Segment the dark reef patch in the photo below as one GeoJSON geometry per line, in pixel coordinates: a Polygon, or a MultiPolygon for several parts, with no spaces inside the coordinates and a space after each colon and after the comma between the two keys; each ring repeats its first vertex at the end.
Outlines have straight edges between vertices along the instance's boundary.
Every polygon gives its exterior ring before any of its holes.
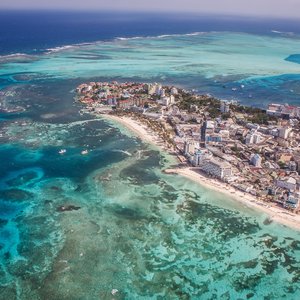
{"type": "Polygon", "coordinates": [[[241,234],[253,234],[257,232],[260,228],[258,224],[249,218],[242,217],[238,212],[235,212],[205,203],[199,203],[192,201],[188,201],[186,205],[187,212],[185,217],[190,224],[196,224],[199,217],[200,219],[205,220],[211,224],[215,231],[219,233],[219,237],[225,239],[229,239],[241,234]]]}
{"type": "Polygon", "coordinates": [[[19,189],[15,188],[11,188],[13,189],[0,190],[0,198],[4,200],[13,202],[16,201],[16,202],[29,200],[32,199],[33,195],[32,193],[19,189]]]}
{"type": "Polygon", "coordinates": [[[29,171],[29,172],[21,174],[14,178],[7,180],[6,183],[10,186],[17,186],[25,184],[30,181],[36,178],[36,172],[32,171],[29,171]]]}
{"type": "Polygon", "coordinates": [[[115,204],[111,207],[108,209],[110,210],[116,215],[120,217],[122,217],[126,219],[135,220],[143,219],[144,217],[142,213],[139,209],[135,208],[135,209],[115,204]]]}
{"type": "Polygon", "coordinates": [[[7,220],[0,219],[0,228],[5,226],[8,222],[7,220]]]}

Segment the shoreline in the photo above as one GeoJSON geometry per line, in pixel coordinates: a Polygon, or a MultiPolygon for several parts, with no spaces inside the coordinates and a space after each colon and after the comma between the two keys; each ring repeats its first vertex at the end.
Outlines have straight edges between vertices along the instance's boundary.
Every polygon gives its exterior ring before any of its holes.
{"type": "Polygon", "coordinates": [[[234,188],[227,184],[216,179],[209,178],[203,174],[197,172],[190,167],[186,167],[184,168],[166,169],[164,172],[167,174],[176,174],[187,178],[197,183],[206,188],[223,194],[240,203],[240,204],[252,209],[255,209],[256,211],[265,213],[269,218],[269,222],[275,222],[287,226],[296,230],[300,232],[300,215],[294,214],[290,212],[271,203],[266,203],[259,200],[254,196],[248,193],[245,193],[234,188]]]}
{"type": "Polygon", "coordinates": [[[105,119],[109,120],[114,121],[125,126],[127,128],[134,133],[134,135],[138,137],[143,141],[150,144],[154,145],[169,153],[170,155],[176,153],[172,150],[168,149],[163,140],[155,133],[149,128],[144,124],[131,117],[119,116],[114,115],[110,114],[101,114],[105,119]]]}
{"type": "MultiPolygon", "coordinates": [[[[224,194],[230,198],[249,208],[255,209],[258,212],[265,213],[269,218],[270,222],[275,222],[294,229],[300,232],[300,215],[294,214],[282,208],[276,206],[272,203],[268,204],[259,200],[254,196],[248,193],[244,193],[225,183],[215,179],[210,178],[196,171],[191,167],[167,169],[162,171],[167,174],[176,174],[189,179],[208,189],[224,194]]],[[[163,150],[168,152],[171,154],[175,153],[169,149],[164,145],[164,141],[160,138],[150,129],[136,120],[130,117],[119,116],[107,114],[100,114],[105,119],[111,120],[123,125],[143,141],[153,145],[157,146],[163,150]]]]}

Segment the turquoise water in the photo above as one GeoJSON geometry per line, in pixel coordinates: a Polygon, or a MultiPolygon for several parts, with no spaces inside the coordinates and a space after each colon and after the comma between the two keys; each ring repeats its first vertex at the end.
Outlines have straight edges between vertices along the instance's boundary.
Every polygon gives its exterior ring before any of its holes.
{"type": "Polygon", "coordinates": [[[300,54],[293,54],[288,57],[285,59],[288,61],[300,64],[300,54]]]}
{"type": "Polygon", "coordinates": [[[14,58],[1,64],[1,105],[18,111],[0,114],[0,299],[284,299],[300,299],[300,234],[279,224],[264,224],[266,216],[241,205],[221,194],[215,193],[178,176],[162,174],[161,169],[175,163],[174,157],[165,154],[141,141],[119,125],[79,113],[80,106],[73,103],[74,89],[79,83],[89,80],[127,79],[152,80],[176,83],[180,85],[230,97],[241,97],[241,101],[258,101],[285,96],[293,102],[297,102],[299,65],[284,60],[300,46],[298,38],[277,37],[262,37],[257,35],[226,33],[205,33],[194,35],[184,35],[153,38],[121,40],[74,48],[31,58],[14,58]],[[235,92],[230,88],[242,84],[246,87],[235,92]],[[112,288],[119,289],[118,295],[111,297],[112,288]],[[58,153],[61,148],[68,150],[62,155],[58,153]],[[85,149],[89,150],[88,156],[80,153],[85,149]]]}
{"type": "Polygon", "coordinates": [[[244,103],[260,106],[265,106],[272,101],[298,104],[300,90],[299,86],[300,66],[294,62],[285,59],[298,51],[300,44],[299,36],[288,37],[284,35],[263,36],[243,33],[221,32],[204,32],[187,35],[169,35],[157,37],[124,39],[96,43],[92,45],[70,47],[66,49],[39,56],[22,56],[15,58],[11,63],[11,58],[1,58],[5,62],[1,65],[0,76],[5,84],[17,81],[27,82],[31,80],[40,81],[46,78],[53,80],[71,78],[125,79],[129,80],[156,81],[171,83],[198,90],[204,93],[211,93],[222,98],[237,99],[244,103]]]}

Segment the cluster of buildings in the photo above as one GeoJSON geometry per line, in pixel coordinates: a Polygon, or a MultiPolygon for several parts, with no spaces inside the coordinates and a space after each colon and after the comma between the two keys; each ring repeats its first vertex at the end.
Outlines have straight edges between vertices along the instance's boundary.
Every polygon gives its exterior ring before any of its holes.
{"type": "Polygon", "coordinates": [[[155,95],[159,97],[157,100],[157,103],[164,106],[168,106],[174,104],[175,104],[175,96],[178,95],[178,91],[177,88],[173,87],[172,86],[169,90],[169,94],[166,94],[166,89],[161,86],[163,85],[155,83],[153,84],[146,84],[146,89],[149,95],[155,95]]]}
{"type": "Polygon", "coordinates": [[[139,108],[145,115],[171,127],[174,133],[172,138],[174,147],[178,153],[183,154],[194,168],[206,173],[210,176],[219,179],[244,192],[250,193],[268,201],[275,201],[290,209],[297,210],[300,202],[300,137],[299,108],[286,105],[270,104],[266,112],[259,111],[259,114],[272,115],[272,120],[261,124],[250,122],[255,116],[255,111],[244,110],[232,110],[237,104],[226,101],[219,101],[218,117],[210,117],[210,104],[201,105],[202,98],[196,95],[187,94],[195,100],[188,109],[180,109],[180,101],[183,101],[188,92],[174,87],[165,87],[156,83],[151,84],[133,83],[114,83],[93,83],[80,85],[77,89],[80,101],[92,107],[99,105],[114,106],[118,109],[125,110],[139,108]],[[148,107],[156,109],[155,114],[150,112],[148,107]]]}
{"type": "Polygon", "coordinates": [[[298,209],[300,201],[300,179],[299,175],[300,169],[300,139],[299,120],[278,118],[276,122],[271,122],[267,125],[254,124],[247,121],[246,114],[237,119],[233,113],[231,118],[222,119],[222,113],[230,113],[230,109],[224,109],[224,103],[220,101],[220,117],[213,119],[206,115],[205,109],[199,114],[203,117],[195,124],[190,124],[184,121],[186,115],[176,110],[176,116],[169,114],[169,119],[176,129],[176,147],[183,152],[190,163],[196,168],[214,177],[227,182],[239,190],[253,194],[267,200],[275,201],[286,207],[294,210],[298,209]]]}
{"type": "Polygon", "coordinates": [[[300,107],[293,106],[286,104],[273,104],[273,103],[268,105],[267,113],[268,115],[272,115],[274,116],[288,119],[293,118],[299,118],[300,116],[300,107]]]}
{"type": "Polygon", "coordinates": [[[178,90],[174,87],[167,89],[163,88],[161,84],[153,83],[155,84],[149,84],[129,82],[124,83],[112,82],[91,82],[87,84],[81,84],[76,89],[77,97],[80,102],[87,105],[92,109],[95,110],[103,108],[112,107],[127,110],[139,110],[143,111],[145,107],[158,105],[165,106],[171,105],[175,103],[175,97],[178,93],[178,90]]]}
{"type": "Polygon", "coordinates": [[[184,146],[184,154],[192,165],[195,167],[199,167],[199,169],[211,176],[218,178],[222,180],[230,179],[233,174],[231,165],[225,161],[220,159],[213,156],[212,152],[205,148],[201,148],[199,142],[191,141],[185,141],[184,146]]]}

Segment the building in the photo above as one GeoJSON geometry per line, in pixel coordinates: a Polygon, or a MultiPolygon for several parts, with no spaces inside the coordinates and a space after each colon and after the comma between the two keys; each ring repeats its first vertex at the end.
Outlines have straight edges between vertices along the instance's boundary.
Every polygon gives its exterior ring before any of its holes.
{"type": "Polygon", "coordinates": [[[230,164],[226,162],[217,160],[212,158],[213,159],[208,159],[203,161],[202,165],[200,167],[204,172],[208,174],[216,177],[220,179],[224,179],[232,176],[232,168],[230,164]]]}
{"type": "Polygon", "coordinates": [[[212,143],[210,142],[217,143],[222,142],[222,135],[216,133],[214,134],[206,134],[205,138],[205,142],[208,143],[212,143]]]}
{"type": "Polygon", "coordinates": [[[275,104],[273,103],[268,105],[267,114],[270,115],[285,118],[283,119],[298,118],[300,117],[300,111],[299,107],[291,106],[287,104],[275,104]]]}
{"type": "Polygon", "coordinates": [[[161,96],[162,94],[162,85],[160,84],[156,84],[155,93],[157,95],[161,96]]]}
{"type": "Polygon", "coordinates": [[[297,171],[297,163],[294,161],[290,161],[288,164],[288,166],[289,170],[293,172],[297,171]]]}
{"type": "Polygon", "coordinates": [[[290,137],[292,130],[292,128],[288,127],[281,127],[283,128],[279,128],[278,132],[278,136],[283,139],[288,139],[286,138],[290,137]]]}
{"type": "Polygon", "coordinates": [[[223,101],[220,102],[220,109],[221,113],[229,113],[230,111],[230,106],[229,102],[223,100],[223,101]]]}
{"type": "Polygon", "coordinates": [[[108,97],[107,100],[107,105],[116,106],[117,104],[117,99],[114,97],[108,97]]]}
{"type": "Polygon", "coordinates": [[[288,189],[290,191],[295,191],[297,186],[297,183],[295,178],[291,177],[287,178],[281,178],[276,180],[276,186],[280,187],[281,188],[288,189]]]}
{"type": "Polygon", "coordinates": [[[255,167],[259,167],[260,169],[261,165],[262,159],[260,155],[258,154],[252,154],[250,158],[250,160],[251,164],[255,166],[255,167]]]}
{"type": "Polygon", "coordinates": [[[200,131],[201,129],[201,141],[204,142],[205,142],[206,138],[206,135],[214,133],[215,125],[214,121],[204,121],[202,125],[200,131]]]}
{"type": "Polygon", "coordinates": [[[279,133],[279,130],[277,128],[273,128],[269,130],[269,134],[275,137],[277,137],[279,133]]]}
{"type": "Polygon", "coordinates": [[[299,207],[299,203],[300,197],[299,193],[294,193],[290,192],[288,195],[287,199],[284,203],[284,207],[286,208],[293,209],[297,209],[299,207]]]}
{"type": "Polygon", "coordinates": [[[184,146],[184,154],[186,155],[190,154],[188,155],[194,155],[195,151],[199,148],[199,142],[193,141],[189,140],[191,141],[185,141],[184,146]]]}
{"type": "Polygon", "coordinates": [[[205,160],[213,158],[212,157],[212,155],[208,150],[204,149],[197,149],[194,154],[192,161],[192,164],[195,166],[201,166],[205,160]]]}
{"type": "Polygon", "coordinates": [[[154,95],[156,91],[156,85],[154,84],[147,84],[146,87],[146,89],[148,93],[148,95],[154,95]]]}
{"type": "Polygon", "coordinates": [[[254,132],[259,129],[260,129],[260,125],[259,124],[247,123],[246,125],[246,129],[247,128],[251,130],[253,130],[253,132],[254,132]]]}
{"type": "Polygon", "coordinates": [[[136,98],[132,98],[124,100],[119,100],[117,104],[118,108],[125,109],[127,109],[134,106],[144,106],[147,101],[146,99],[136,98]]]}
{"type": "Polygon", "coordinates": [[[297,171],[300,175],[300,157],[298,156],[294,156],[294,158],[293,158],[297,166],[296,172],[297,171]]]}
{"type": "Polygon", "coordinates": [[[145,89],[147,90],[148,94],[148,95],[152,95],[156,94],[157,95],[161,95],[162,87],[162,85],[160,84],[155,83],[153,84],[146,84],[145,89]]]}
{"type": "Polygon", "coordinates": [[[230,134],[230,131],[228,130],[220,130],[219,133],[220,134],[222,138],[229,138],[230,134]]]}
{"type": "Polygon", "coordinates": [[[172,87],[170,92],[172,96],[173,95],[178,95],[178,89],[176,87],[172,87]]]}
{"type": "Polygon", "coordinates": [[[175,97],[173,95],[167,96],[163,95],[165,96],[161,96],[161,97],[157,102],[162,105],[167,106],[171,105],[175,103],[175,97]]]}
{"type": "Polygon", "coordinates": [[[251,130],[251,132],[247,134],[245,141],[245,142],[247,145],[252,144],[257,144],[261,142],[262,142],[262,137],[260,133],[259,133],[255,130],[251,130]]]}

